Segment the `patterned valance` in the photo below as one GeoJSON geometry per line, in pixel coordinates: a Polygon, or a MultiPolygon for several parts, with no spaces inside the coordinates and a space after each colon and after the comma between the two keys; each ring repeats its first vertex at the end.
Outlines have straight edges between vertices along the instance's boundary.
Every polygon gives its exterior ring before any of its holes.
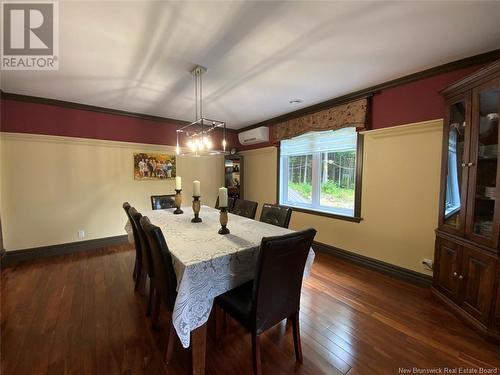
{"type": "Polygon", "coordinates": [[[364,98],[355,101],[340,105],[314,113],[306,115],[279,123],[271,126],[271,131],[272,139],[276,142],[289,138],[295,137],[311,131],[335,130],[347,127],[355,127],[361,130],[365,129],[367,121],[368,105],[368,99],[364,98]]]}

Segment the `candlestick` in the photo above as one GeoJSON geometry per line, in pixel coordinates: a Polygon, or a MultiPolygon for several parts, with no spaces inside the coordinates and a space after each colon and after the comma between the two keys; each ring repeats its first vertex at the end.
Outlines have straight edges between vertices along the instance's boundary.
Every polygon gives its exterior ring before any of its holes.
{"type": "Polygon", "coordinates": [[[227,207],[220,207],[220,221],[221,227],[218,233],[222,235],[229,234],[230,232],[228,228],[227,227],[228,220],[227,207]]]}
{"type": "Polygon", "coordinates": [[[181,193],[182,189],[175,189],[176,192],[175,199],[176,210],[172,213],[177,214],[181,214],[184,212],[180,209],[182,201],[182,197],[181,193]]]}
{"type": "Polygon", "coordinates": [[[201,197],[201,186],[200,181],[196,180],[194,181],[193,182],[193,196],[201,197]]]}
{"type": "Polygon", "coordinates": [[[228,203],[228,192],[227,188],[223,187],[222,187],[220,188],[219,189],[219,207],[226,207],[227,209],[228,203]]]}
{"type": "Polygon", "coordinates": [[[176,192],[178,190],[182,190],[182,183],[181,185],[182,180],[180,176],[177,176],[175,179],[175,188],[176,192]]]}
{"type": "Polygon", "coordinates": [[[190,221],[194,223],[198,223],[202,222],[202,220],[199,216],[199,214],[201,206],[200,200],[200,196],[193,195],[193,199],[192,206],[194,214],[194,218],[190,221]]]}

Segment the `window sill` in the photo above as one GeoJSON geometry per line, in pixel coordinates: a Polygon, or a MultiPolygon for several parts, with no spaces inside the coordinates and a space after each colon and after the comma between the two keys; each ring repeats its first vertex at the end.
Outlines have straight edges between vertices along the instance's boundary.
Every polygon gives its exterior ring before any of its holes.
{"type": "Polygon", "coordinates": [[[342,220],[358,223],[362,221],[363,220],[361,217],[347,216],[321,211],[314,210],[305,208],[301,208],[287,205],[282,205],[282,206],[290,208],[294,211],[305,213],[313,215],[328,217],[330,218],[342,220]]]}

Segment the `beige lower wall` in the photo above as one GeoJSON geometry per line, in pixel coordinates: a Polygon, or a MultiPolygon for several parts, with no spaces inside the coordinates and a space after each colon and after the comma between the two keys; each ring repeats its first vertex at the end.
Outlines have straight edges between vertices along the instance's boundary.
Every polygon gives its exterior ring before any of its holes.
{"type": "MultiPolygon", "coordinates": [[[[0,142],[1,196],[3,240],[6,251],[78,241],[77,230],[84,229],[88,240],[125,234],[124,229],[126,218],[121,206],[124,201],[128,201],[140,210],[150,209],[150,194],[170,194],[174,192],[174,181],[136,181],[133,177],[133,152],[163,152],[174,153],[174,149],[170,147],[63,137],[7,133],[1,133],[0,142]]],[[[193,179],[199,179],[202,184],[202,203],[214,206],[218,187],[223,183],[223,156],[212,156],[200,158],[179,157],[177,163],[178,175],[182,176],[184,204],[190,205],[193,179]]]]}
{"type": "MultiPolygon", "coordinates": [[[[419,272],[428,273],[421,265],[422,258],[433,259],[434,245],[434,230],[437,224],[442,132],[442,120],[431,121],[365,132],[362,197],[361,215],[364,221],[356,223],[298,212],[293,212],[290,227],[294,229],[313,227],[317,229],[316,241],[419,272]]],[[[244,181],[245,197],[259,202],[259,207],[265,202],[275,203],[276,199],[276,178],[277,148],[266,148],[244,152],[245,160],[245,172],[244,181]]]]}
{"type": "Polygon", "coordinates": [[[268,147],[266,148],[258,149],[247,151],[241,153],[244,157],[244,198],[253,201],[259,202],[256,217],[258,220],[263,203],[275,203],[276,199],[277,167],[277,149],[274,147],[268,147]]]}

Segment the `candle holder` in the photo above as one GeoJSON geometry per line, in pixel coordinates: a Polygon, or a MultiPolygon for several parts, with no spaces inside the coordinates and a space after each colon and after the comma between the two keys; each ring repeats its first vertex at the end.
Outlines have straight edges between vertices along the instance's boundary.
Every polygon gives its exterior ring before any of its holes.
{"type": "Polygon", "coordinates": [[[199,216],[200,209],[201,207],[200,200],[200,196],[193,196],[192,206],[194,214],[194,218],[190,221],[193,223],[198,223],[202,222],[202,220],[199,216]]]}
{"type": "Polygon", "coordinates": [[[176,193],[175,198],[175,202],[176,210],[172,213],[177,214],[183,214],[183,211],[180,209],[182,201],[182,197],[181,193],[182,189],[175,189],[176,193]]]}
{"type": "Polygon", "coordinates": [[[230,232],[228,228],[227,227],[228,220],[227,207],[220,207],[220,221],[221,227],[218,233],[222,235],[229,234],[230,232]]]}

